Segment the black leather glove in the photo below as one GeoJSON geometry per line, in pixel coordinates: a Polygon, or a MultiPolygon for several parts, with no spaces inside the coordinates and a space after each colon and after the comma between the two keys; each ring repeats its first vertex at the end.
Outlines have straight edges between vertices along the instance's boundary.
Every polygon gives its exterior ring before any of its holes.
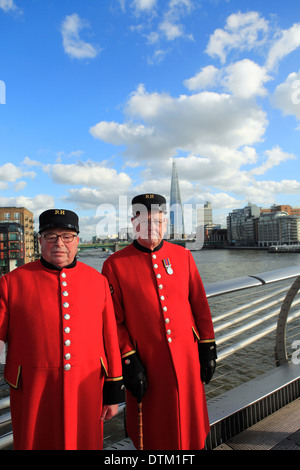
{"type": "Polygon", "coordinates": [[[148,386],[145,368],[144,367],[139,358],[137,352],[122,359],[123,378],[125,387],[137,399],[139,404],[142,400],[142,399],[146,392],[148,386]]]}
{"type": "Polygon", "coordinates": [[[211,342],[207,343],[198,343],[199,358],[200,362],[201,374],[201,379],[205,384],[209,383],[215,371],[216,367],[216,361],[217,357],[216,348],[215,342],[211,342]]]}

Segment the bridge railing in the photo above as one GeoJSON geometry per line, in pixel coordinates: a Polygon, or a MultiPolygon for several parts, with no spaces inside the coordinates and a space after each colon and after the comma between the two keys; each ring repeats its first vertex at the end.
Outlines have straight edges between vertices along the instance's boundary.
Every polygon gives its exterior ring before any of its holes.
{"type": "Polygon", "coordinates": [[[256,377],[275,367],[290,361],[297,361],[297,351],[300,347],[300,266],[297,266],[211,284],[205,286],[208,300],[212,311],[218,354],[218,366],[215,374],[206,391],[208,399],[216,396],[256,377]]]}
{"type": "MultiPolygon", "coordinates": [[[[207,399],[213,402],[216,397],[241,385],[289,361],[300,361],[300,266],[299,266],[213,283],[205,286],[207,296],[212,312],[218,351],[218,364],[215,375],[206,388],[207,399]],[[297,353],[299,349],[299,359],[297,353]]],[[[0,397],[0,449],[11,446],[12,440],[12,433],[7,431],[9,417],[9,398],[0,397]],[[6,433],[2,433],[2,426],[6,433]]]]}

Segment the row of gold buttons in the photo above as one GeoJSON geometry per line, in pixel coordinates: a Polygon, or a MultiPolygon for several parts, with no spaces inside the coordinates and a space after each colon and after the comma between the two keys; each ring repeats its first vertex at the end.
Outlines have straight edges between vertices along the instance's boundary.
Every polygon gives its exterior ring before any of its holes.
{"type": "MultiPolygon", "coordinates": [[[[68,372],[71,368],[71,363],[66,363],[64,366],[64,370],[68,372]]],[[[64,358],[67,362],[68,361],[72,358],[70,353],[66,353],[64,354],[64,358]]],[[[67,338],[64,342],[65,347],[70,347],[71,343],[72,342],[68,339],[67,338]]],[[[71,317],[68,313],[64,313],[64,320],[69,321],[71,317]]],[[[65,301],[62,305],[63,305],[63,309],[68,309],[70,305],[69,303],[65,301]]],[[[70,327],[66,327],[65,326],[64,331],[65,334],[69,334],[71,330],[70,327]]],[[[69,293],[65,289],[62,293],[63,298],[64,297],[68,297],[69,293]]],[[[61,275],[62,279],[66,279],[67,275],[64,271],[61,275]]],[[[67,286],[67,282],[64,280],[62,282],[62,286],[65,287],[67,286]]]]}
{"type": "MultiPolygon", "coordinates": [[[[168,339],[167,338],[168,343],[172,343],[172,338],[170,337],[171,333],[171,329],[167,329],[166,332],[168,339]]],[[[168,325],[170,323],[170,319],[168,317],[164,319],[166,325],[168,325]]],[[[168,310],[167,306],[163,306],[162,308],[163,312],[167,312],[168,310]]],[[[157,279],[161,279],[161,277],[162,277],[160,273],[157,273],[156,276],[157,279]]],[[[163,284],[159,284],[158,287],[159,290],[163,290],[163,284]]],[[[160,295],[160,300],[163,302],[165,299],[164,295],[160,295]]],[[[158,265],[155,263],[153,266],[154,269],[158,269],[158,265]]],[[[155,254],[154,255],[153,253],[152,257],[155,261],[157,257],[155,254]]]]}

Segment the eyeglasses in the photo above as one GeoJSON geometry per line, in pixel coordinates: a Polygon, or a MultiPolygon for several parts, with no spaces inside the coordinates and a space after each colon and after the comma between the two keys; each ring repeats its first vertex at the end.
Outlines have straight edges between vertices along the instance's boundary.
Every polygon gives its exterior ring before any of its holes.
{"type": "Polygon", "coordinates": [[[65,243],[71,243],[77,235],[69,233],[64,233],[60,235],[51,233],[50,233],[43,235],[43,237],[47,243],[56,243],[59,237],[60,237],[64,244],[65,243]]]}

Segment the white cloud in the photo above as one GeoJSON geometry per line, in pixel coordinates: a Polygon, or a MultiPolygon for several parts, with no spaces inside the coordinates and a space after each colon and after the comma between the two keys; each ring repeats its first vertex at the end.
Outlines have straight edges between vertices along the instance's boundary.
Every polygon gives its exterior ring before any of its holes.
{"type": "Polygon", "coordinates": [[[250,201],[254,202],[259,205],[264,206],[268,206],[280,201],[281,195],[285,195],[298,194],[300,191],[300,182],[293,180],[269,181],[271,180],[257,181],[253,181],[248,183],[240,192],[244,199],[250,201]]]}
{"type": "Polygon", "coordinates": [[[275,91],[272,97],[272,103],[282,111],[284,115],[292,115],[296,117],[296,119],[300,120],[300,69],[298,72],[294,72],[288,75],[286,81],[277,86],[275,91]]]}
{"type": "Polygon", "coordinates": [[[244,99],[248,99],[257,96],[264,96],[268,93],[264,86],[265,83],[272,79],[267,73],[266,69],[249,59],[245,59],[231,64],[226,67],[219,69],[212,65],[204,67],[201,71],[194,76],[184,81],[184,85],[190,90],[202,90],[217,87],[221,87],[230,92],[235,96],[244,99]]]}
{"type": "Polygon", "coordinates": [[[78,208],[86,210],[95,209],[100,205],[113,205],[117,207],[121,196],[127,196],[132,194],[132,188],[119,186],[114,183],[110,188],[92,188],[86,187],[71,189],[67,192],[67,196],[63,197],[63,200],[69,203],[75,204],[78,208]]]}
{"type": "Polygon", "coordinates": [[[72,164],[62,164],[58,163],[53,165],[46,166],[45,169],[49,174],[53,181],[60,184],[75,185],[82,185],[91,187],[95,186],[100,191],[109,191],[116,187],[119,191],[129,188],[131,184],[131,179],[125,172],[118,173],[115,169],[106,167],[102,164],[89,161],[87,162],[79,162],[72,164]]]}
{"type": "Polygon", "coordinates": [[[17,7],[14,2],[14,0],[0,0],[0,9],[1,9],[5,12],[7,12],[12,10],[16,10],[17,8],[17,7]]]}
{"type": "Polygon", "coordinates": [[[90,128],[90,132],[94,137],[116,145],[121,145],[125,143],[129,144],[132,143],[132,144],[136,143],[138,139],[142,139],[152,135],[152,130],[147,128],[143,125],[139,124],[134,124],[130,122],[125,124],[120,124],[115,122],[111,122],[101,121],[94,126],[90,128]]]}
{"type": "Polygon", "coordinates": [[[273,69],[278,63],[281,60],[300,46],[300,23],[297,23],[287,30],[282,31],[280,34],[280,38],[274,42],[273,46],[270,49],[267,60],[267,65],[268,69],[273,69]]]}
{"type": "Polygon", "coordinates": [[[7,163],[2,166],[0,166],[0,182],[15,182],[19,179],[24,177],[27,178],[27,177],[32,179],[36,176],[36,172],[29,171],[25,172],[20,168],[11,163],[7,163]]]}
{"type": "Polygon", "coordinates": [[[185,33],[185,29],[183,25],[182,20],[187,14],[190,14],[193,5],[190,0],[170,0],[169,2],[167,11],[166,11],[162,20],[159,25],[159,30],[162,34],[169,42],[181,37],[184,37],[192,39],[192,36],[185,33]]]}
{"type": "Polygon", "coordinates": [[[101,204],[112,201],[111,194],[106,194],[99,190],[94,188],[88,188],[84,187],[79,189],[72,189],[68,191],[68,195],[64,199],[69,202],[75,204],[82,209],[88,210],[90,209],[94,209],[101,204]]]}
{"type": "Polygon", "coordinates": [[[185,80],[184,84],[188,89],[193,91],[197,90],[201,90],[209,88],[213,88],[215,86],[219,83],[221,71],[211,64],[201,69],[195,76],[185,80]]]}
{"type": "Polygon", "coordinates": [[[78,14],[75,13],[66,17],[62,25],[61,31],[63,39],[63,46],[65,51],[70,57],[79,59],[94,58],[98,55],[98,50],[91,44],[85,41],[80,38],[80,32],[84,29],[89,27],[89,23],[86,21],[81,19],[78,14]]]}
{"type": "MultiPolygon", "coordinates": [[[[148,63],[152,64],[161,62],[167,53],[163,46],[166,40],[169,48],[169,43],[180,38],[189,39],[193,39],[192,35],[185,31],[184,18],[189,15],[194,7],[193,1],[189,0],[170,0],[166,2],[161,10],[157,10],[157,0],[134,0],[131,5],[133,6],[136,16],[139,20],[139,24],[131,27],[131,31],[139,32],[147,38],[148,45],[155,46],[154,55],[148,58],[148,63]]],[[[125,2],[121,2],[121,7],[125,13],[125,2]]]]}
{"type": "Polygon", "coordinates": [[[128,118],[126,124],[109,123],[101,122],[90,129],[90,131],[94,137],[113,144],[126,146],[125,154],[127,158],[142,161],[173,157],[180,151],[200,155],[208,146],[235,148],[252,145],[260,141],[264,133],[267,124],[266,115],[254,102],[248,102],[246,107],[244,102],[228,94],[223,94],[204,92],[188,96],[182,95],[176,99],[167,94],[148,93],[142,85],[130,96],[125,111],[128,118]]]}
{"type": "Polygon", "coordinates": [[[164,20],[159,26],[159,30],[161,31],[168,41],[171,41],[183,35],[183,29],[182,25],[173,23],[167,20],[164,20]]]}
{"type": "Polygon", "coordinates": [[[41,166],[41,163],[39,161],[33,160],[26,156],[23,161],[22,163],[21,161],[22,164],[30,167],[35,166],[41,166]]]}
{"type": "Polygon", "coordinates": [[[35,218],[37,218],[39,214],[45,210],[55,207],[54,200],[52,196],[45,194],[39,194],[32,198],[23,196],[9,197],[0,197],[0,206],[5,207],[25,207],[33,213],[35,218]]]}
{"type": "Polygon", "coordinates": [[[211,202],[213,209],[216,210],[223,209],[221,210],[227,209],[231,209],[235,208],[240,205],[240,200],[224,192],[214,193],[209,192],[205,192],[201,194],[201,201],[203,204],[207,201],[211,202]]]}
{"type": "Polygon", "coordinates": [[[15,166],[15,165],[11,163],[7,163],[0,167],[0,181],[2,181],[13,182],[22,177],[23,174],[21,169],[15,166]]]}
{"type": "Polygon", "coordinates": [[[236,96],[245,99],[257,96],[265,96],[267,92],[263,85],[272,78],[268,76],[265,68],[248,59],[243,60],[229,65],[226,69],[227,76],[225,78],[225,87],[236,96]]]}
{"type": "Polygon", "coordinates": [[[268,23],[264,18],[260,17],[259,12],[254,12],[232,14],[227,19],[226,24],[224,29],[217,29],[211,36],[206,51],[209,56],[214,57],[218,57],[222,63],[225,63],[228,53],[234,49],[245,50],[249,51],[265,43],[267,34],[269,29],[268,23]]]}
{"type": "Polygon", "coordinates": [[[16,183],[14,186],[15,191],[17,192],[23,190],[27,185],[28,184],[24,181],[19,181],[21,182],[16,183]]]}
{"type": "Polygon", "coordinates": [[[291,159],[295,160],[296,156],[283,151],[278,145],[270,150],[265,151],[266,159],[266,160],[261,166],[254,169],[250,171],[251,176],[252,175],[260,175],[264,174],[275,166],[277,166],[286,161],[291,159]]]}
{"type": "Polygon", "coordinates": [[[156,7],[157,1],[158,0],[133,0],[133,5],[137,13],[138,12],[150,11],[156,7]]]}

